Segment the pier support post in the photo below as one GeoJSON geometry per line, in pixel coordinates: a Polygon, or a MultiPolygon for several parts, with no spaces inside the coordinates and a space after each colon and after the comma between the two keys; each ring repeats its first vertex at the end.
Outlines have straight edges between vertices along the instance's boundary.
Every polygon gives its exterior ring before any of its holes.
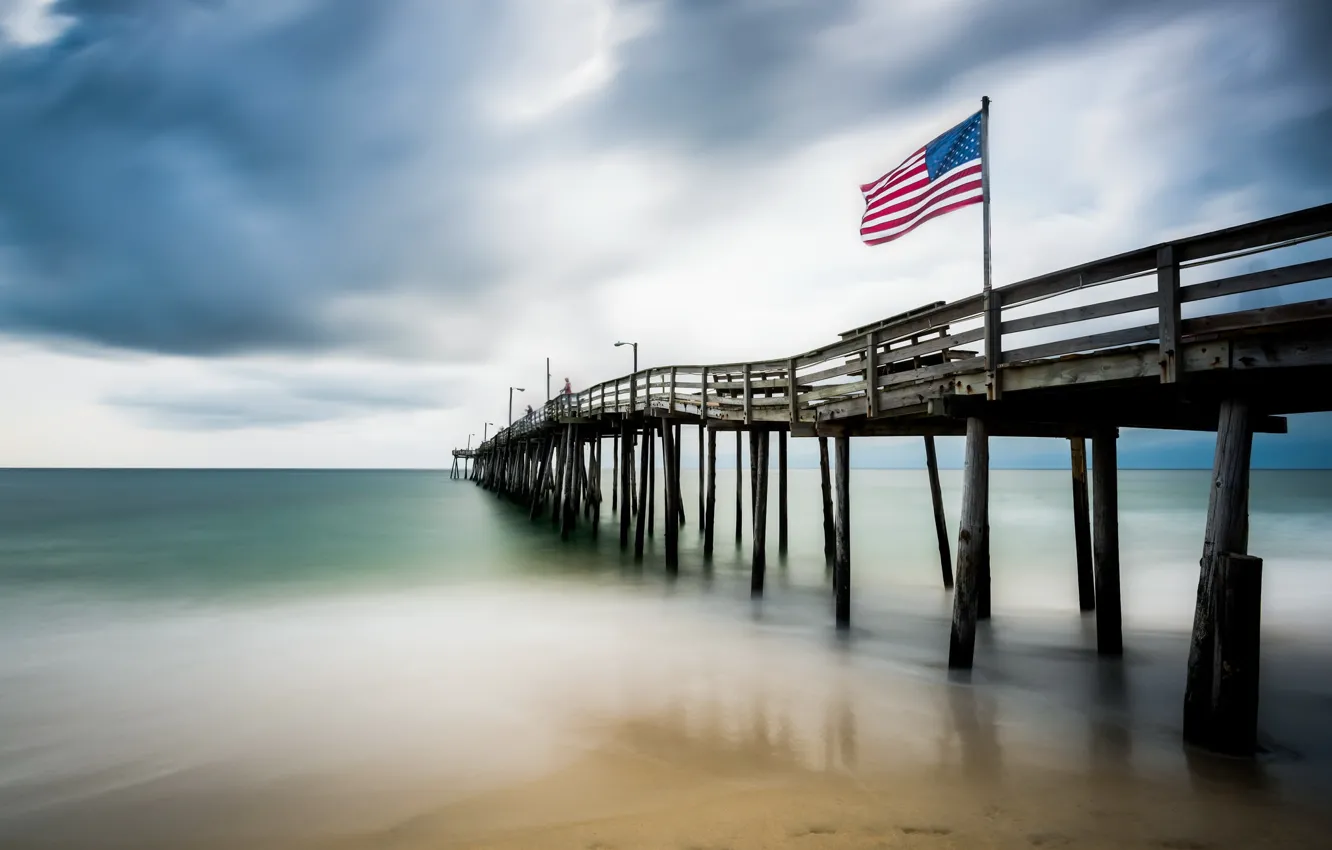
{"type": "Polygon", "coordinates": [[[850,570],[851,566],[850,507],[850,437],[842,435],[835,438],[836,485],[836,519],[835,526],[836,536],[834,576],[835,620],[837,629],[848,629],[850,625],[850,570]]]}
{"type": "Polygon", "coordinates": [[[648,517],[647,505],[648,495],[650,454],[652,439],[650,425],[643,428],[643,443],[639,450],[640,458],[638,489],[638,504],[640,508],[636,518],[634,552],[635,562],[641,562],[643,558],[646,522],[648,517]]]}
{"type": "Polygon", "coordinates": [[[552,497],[552,525],[560,525],[564,503],[564,483],[566,473],[570,431],[572,426],[565,426],[559,430],[558,439],[558,447],[552,497]]]}
{"type": "Polygon", "coordinates": [[[1072,437],[1070,442],[1076,562],[1079,596],[1079,609],[1084,612],[1094,611],[1096,606],[1087,478],[1086,446],[1084,437],[1072,437]]]}
{"type": "MultiPolygon", "coordinates": [[[[1256,619],[1250,627],[1245,621],[1244,605],[1257,606],[1260,581],[1253,564],[1240,561],[1232,572],[1240,586],[1228,588],[1225,556],[1244,555],[1247,545],[1247,511],[1252,430],[1250,409],[1245,401],[1232,399],[1221,403],[1211,489],[1188,665],[1184,712],[1184,740],[1214,749],[1233,750],[1245,741],[1237,741],[1235,711],[1226,712],[1221,703],[1222,682],[1218,680],[1219,660],[1225,658],[1227,639],[1233,639],[1230,650],[1241,650],[1241,656],[1256,651],[1243,644],[1256,640],[1256,619]],[[1219,630],[1226,603],[1232,606],[1240,634],[1226,635],[1219,630]],[[1252,599],[1243,599],[1244,592],[1254,595],[1252,599]],[[1252,638],[1244,636],[1249,629],[1254,630],[1252,638]]],[[[1250,667],[1256,677],[1257,664],[1250,667]]]]}
{"type": "MultiPolygon", "coordinates": [[[[673,425],[674,430],[673,441],[673,463],[674,475],[670,480],[674,482],[674,486],[678,489],[680,488],[682,463],[681,465],[683,424],[678,422],[673,425]]],[[[682,527],[686,524],[686,512],[681,498],[676,498],[675,503],[676,523],[682,527]]]]}
{"type": "Polygon", "coordinates": [[[924,439],[926,461],[931,492],[934,519],[941,569],[943,585],[946,589],[951,589],[954,583],[951,554],[940,482],[934,437],[926,435],[924,439]]]}
{"type": "Polygon", "coordinates": [[[704,543],[703,554],[705,562],[711,560],[713,553],[715,525],[716,501],[716,446],[717,434],[715,430],[707,429],[707,469],[705,519],[703,524],[704,536],[704,543]]]}
{"type": "Polygon", "coordinates": [[[678,448],[677,435],[677,426],[664,418],[661,422],[663,457],[663,500],[664,504],[663,525],[665,537],[665,557],[667,573],[672,576],[678,575],[679,562],[678,551],[678,539],[679,531],[678,516],[680,508],[677,457],[678,448]]]}
{"type": "Polygon", "coordinates": [[[742,439],[741,431],[736,430],[736,463],[735,540],[737,547],[742,541],[742,496],[743,474],[742,439]]]}
{"type": "Polygon", "coordinates": [[[751,596],[762,596],[766,569],[766,532],[769,436],[767,431],[755,430],[750,432],[751,442],[750,452],[751,470],[752,518],[751,596]]]}
{"type": "Polygon", "coordinates": [[[612,460],[613,464],[612,477],[612,504],[611,506],[612,514],[616,513],[618,509],[618,495],[620,487],[620,453],[619,449],[620,443],[619,431],[612,436],[612,460]]]}
{"type": "Polygon", "coordinates": [[[656,478],[657,452],[656,446],[657,438],[656,433],[657,427],[649,420],[649,424],[644,430],[644,437],[648,454],[648,466],[646,471],[648,479],[646,508],[647,520],[647,533],[649,537],[655,536],[656,478]]]}
{"type": "Polygon", "coordinates": [[[564,486],[565,490],[561,514],[560,529],[561,540],[567,540],[575,527],[578,503],[577,494],[579,484],[577,471],[581,452],[577,431],[578,425],[567,425],[569,434],[564,486]]]}
{"type": "Polygon", "coordinates": [[[545,498],[547,478],[549,474],[551,454],[553,447],[553,438],[546,438],[539,443],[539,468],[536,483],[533,488],[529,516],[529,520],[536,520],[541,512],[545,498]]]}
{"type": "Polygon", "coordinates": [[[778,547],[780,555],[784,556],[788,549],[788,460],[787,437],[786,431],[780,431],[778,437],[778,479],[778,486],[779,518],[778,529],[779,543],[778,547]]]}
{"type": "Polygon", "coordinates": [[[1259,688],[1262,559],[1235,553],[1223,553],[1220,557],[1220,588],[1216,635],[1216,660],[1213,674],[1217,676],[1211,708],[1212,714],[1210,745],[1215,750],[1234,755],[1252,756],[1256,749],[1259,688]]]}
{"type": "Polygon", "coordinates": [[[592,536],[594,540],[599,538],[600,513],[602,497],[601,492],[602,464],[602,440],[599,433],[590,441],[591,453],[591,472],[590,476],[591,514],[590,522],[592,536]]]}
{"type": "Polygon", "coordinates": [[[620,523],[619,544],[622,551],[628,548],[630,536],[630,525],[632,512],[630,508],[630,493],[632,486],[631,472],[633,463],[633,450],[632,427],[627,421],[620,424],[620,438],[618,442],[619,454],[619,485],[624,494],[624,503],[619,517],[620,523]]]}
{"type": "Polygon", "coordinates": [[[836,558],[836,538],[828,444],[828,438],[820,436],[818,440],[820,457],[820,467],[822,502],[825,567],[829,573],[833,570],[836,558]]]}
{"type": "Polygon", "coordinates": [[[986,422],[973,416],[967,420],[966,454],[964,462],[962,512],[960,521],[954,604],[948,663],[951,669],[971,669],[974,661],[975,634],[979,603],[979,589],[988,501],[988,436],[986,422]]]}
{"type": "MultiPolygon", "coordinates": [[[[705,424],[701,418],[698,427],[698,487],[699,503],[698,512],[700,533],[704,533],[706,523],[710,523],[710,517],[706,517],[705,491],[705,469],[707,465],[704,452],[705,424]]],[[[701,415],[704,410],[701,405],[701,415]]]]}
{"type": "Polygon", "coordinates": [[[1093,434],[1093,537],[1097,638],[1098,655],[1119,656],[1123,653],[1120,589],[1120,558],[1118,522],[1117,463],[1117,433],[1115,429],[1104,429],[1093,434]]]}

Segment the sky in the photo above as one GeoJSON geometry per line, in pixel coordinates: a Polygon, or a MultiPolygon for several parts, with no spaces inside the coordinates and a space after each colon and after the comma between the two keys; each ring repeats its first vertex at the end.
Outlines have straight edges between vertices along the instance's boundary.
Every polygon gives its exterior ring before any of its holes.
{"type": "MultiPolygon", "coordinates": [[[[995,285],[1156,242],[1332,201],[1332,5],[1320,0],[819,0],[662,0],[0,0],[0,394],[0,466],[440,467],[487,424],[507,422],[508,387],[521,386],[514,408],[544,400],[548,356],[556,390],[567,375],[576,388],[629,372],[628,338],[640,342],[640,366],[770,359],[835,341],[838,332],[930,301],[955,299],[980,290],[980,207],[945,216],[884,247],[859,242],[860,187],[992,97],[990,156],[995,285]]],[[[1332,418],[1293,416],[1289,435],[1256,438],[1255,466],[1332,468],[1332,418]]],[[[1124,431],[1121,466],[1210,466],[1212,435],[1124,431]]],[[[995,440],[994,466],[1066,465],[1068,448],[1057,441],[995,440]]],[[[858,440],[853,462],[866,466],[919,466],[919,440],[858,440]]],[[[961,440],[941,440],[941,463],[957,464],[961,440]]],[[[812,440],[795,440],[793,464],[812,461],[812,440]]]]}

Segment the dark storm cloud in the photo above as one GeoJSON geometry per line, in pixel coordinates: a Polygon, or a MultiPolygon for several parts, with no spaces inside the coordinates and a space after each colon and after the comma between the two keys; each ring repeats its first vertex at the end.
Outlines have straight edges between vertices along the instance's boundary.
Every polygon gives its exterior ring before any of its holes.
{"type": "Polygon", "coordinates": [[[150,426],[184,430],[223,430],[283,427],[381,414],[444,409],[450,406],[449,399],[457,394],[452,388],[433,383],[354,379],[305,378],[298,379],[249,380],[234,386],[213,389],[183,390],[176,387],[141,390],[108,398],[107,403],[133,414],[150,426]]]}
{"type": "Polygon", "coordinates": [[[417,7],[429,34],[402,25],[406,4],[340,2],[276,3],[91,0],[57,5],[75,24],[50,46],[0,52],[0,320],[11,331],[64,335],[119,347],[212,355],[248,349],[330,347],[354,340],[358,329],[329,323],[324,311],[336,297],[427,278],[443,291],[466,290],[485,279],[485,262],[473,253],[465,220],[447,211],[464,209],[472,149],[457,101],[468,71],[463,36],[470,14],[451,4],[417,7]],[[414,169],[440,134],[452,138],[450,155],[431,167],[437,183],[411,196],[414,169]]]}
{"type": "MultiPolygon", "coordinates": [[[[935,102],[957,76],[997,61],[1086,45],[1110,32],[1144,30],[1196,10],[1219,15],[1236,6],[1267,7],[1262,0],[1089,2],[1010,0],[924,13],[928,5],[683,0],[659,5],[652,29],[622,47],[613,83],[546,127],[495,137],[477,117],[477,76],[511,51],[500,3],[341,0],[65,0],[55,9],[74,23],[52,44],[0,51],[0,327],[12,333],[59,336],[122,348],[205,355],[276,349],[389,348],[404,331],[390,321],[349,319],[335,309],[348,296],[391,299],[402,288],[454,300],[503,283],[513,260],[471,211],[485,179],[504,174],[544,130],[604,146],[648,144],[696,157],[758,157],[775,148],[796,148],[842,128],[891,116],[894,109],[935,102]],[[857,37],[855,15],[864,8],[888,10],[887,27],[864,35],[877,41],[847,62],[820,41],[840,27],[857,37]],[[917,38],[910,28],[923,19],[937,31],[917,38]]],[[[1241,167],[1210,176],[1219,187],[1258,178],[1310,195],[1326,190],[1327,112],[1215,141],[1241,167]]],[[[1262,87],[1332,79],[1332,53],[1324,48],[1332,3],[1279,0],[1281,50],[1263,77],[1245,84],[1262,87]]],[[[1199,56],[1204,71],[1224,80],[1233,56],[1199,56]]]]}

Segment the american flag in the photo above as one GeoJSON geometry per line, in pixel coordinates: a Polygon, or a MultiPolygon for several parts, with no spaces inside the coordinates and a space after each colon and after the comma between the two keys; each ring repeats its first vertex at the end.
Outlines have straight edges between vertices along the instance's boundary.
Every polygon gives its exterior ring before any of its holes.
{"type": "Polygon", "coordinates": [[[866,203],[861,229],[862,240],[868,245],[878,245],[897,239],[930,219],[983,200],[981,149],[981,113],[978,112],[915,152],[888,174],[861,187],[866,203]]]}

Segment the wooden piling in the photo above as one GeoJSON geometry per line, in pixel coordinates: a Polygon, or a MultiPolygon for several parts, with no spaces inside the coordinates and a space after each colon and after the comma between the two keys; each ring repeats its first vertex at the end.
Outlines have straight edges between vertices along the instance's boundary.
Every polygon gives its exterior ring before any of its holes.
{"type": "Polygon", "coordinates": [[[1094,611],[1096,606],[1092,547],[1090,526],[1085,437],[1072,437],[1070,443],[1076,561],[1079,595],[1079,609],[1084,612],[1094,611]]]}
{"type": "Polygon", "coordinates": [[[572,426],[565,426],[559,430],[554,487],[552,498],[552,524],[559,526],[561,522],[562,513],[564,502],[564,482],[567,465],[567,456],[569,449],[569,439],[572,426]]]}
{"type": "Polygon", "coordinates": [[[570,425],[566,427],[569,433],[565,475],[565,491],[561,513],[560,532],[561,540],[568,540],[576,524],[578,477],[577,469],[579,465],[577,459],[580,454],[580,448],[577,431],[578,425],[570,425]]]}
{"type": "Polygon", "coordinates": [[[834,574],[835,620],[837,629],[848,629],[850,625],[850,570],[851,566],[850,533],[850,437],[839,434],[835,439],[836,479],[836,540],[834,574]]]}
{"type": "Polygon", "coordinates": [[[707,471],[705,517],[703,525],[704,533],[704,545],[703,554],[706,562],[711,560],[713,554],[716,505],[716,451],[717,431],[707,429],[707,471]]]}
{"type": "Polygon", "coordinates": [[[633,451],[632,426],[627,422],[622,422],[620,428],[619,453],[619,466],[620,486],[624,493],[624,503],[623,508],[620,512],[620,528],[619,543],[621,550],[626,550],[629,544],[630,534],[630,524],[633,512],[630,507],[632,483],[633,451]]]}
{"type": "Polygon", "coordinates": [[[620,478],[619,472],[620,464],[619,441],[619,434],[618,432],[612,436],[612,460],[613,464],[612,477],[612,502],[611,509],[613,515],[618,509],[618,497],[620,478]]]}
{"type": "Polygon", "coordinates": [[[934,519],[944,589],[952,589],[954,582],[950,546],[944,509],[934,436],[924,436],[926,461],[930,485],[934,519]]]}
{"type": "Polygon", "coordinates": [[[1184,739],[1191,743],[1218,749],[1223,743],[1217,723],[1217,696],[1218,622],[1224,594],[1223,555],[1246,555],[1247,509],[1252,431],[1251,415],[1248,404],[1241,400],[1231,399],[1223,402],[1220,408],[1207,520],[1188,665],[1184,712],[1184,739]]]}
{"type": "Polygon", "coordinates": [[[778,450],[778,484],[779,518],[778,530],[779,542],[779,554],[783,556],[787,553],[788,547],[788,468],[787,435],[785,431],[779,432],[778,450]]]}
{"type": "MultiPolygon", "coordinates": [[[[672,478],[673,484],[678,490],[681,482],[681,470],[682,442],[683,424],[678,422],[674,424],[673,454],[674,474],[672,478]]],[[[680,526],[686,525],[686,514],[682,498],[676,498],[674,509],[676,516],[676,523],[680,526]]]]}
{"type": "Polygon", "coordinates": [[[766,569],[766,529],[768,474],[768,453],[769,439],[767,431],[755,430],[751,432],[751,474],[752,510],[751,596],[762,596],[766,569]]]}
{"type": "Polygon", "coordinates": [[[953,669],[969,669],[973,666],[976,624],[978,616],[980,572],[988,498],[988,435],[985,421],[972,416],[967,421],[966,451],[964,469],[962,512],[960,521],[953,617],[950,638],[949,667],[953,669]]]}
{"type": "Polygon", "coordinates": [[[1117,433],[1113,428],[1095,432],[1092,439],[1093,462],[1093,538],[1097,639],[1098,655],[1119,656],[1123,651],[1120,595],[1117,472],[1117,433]]]}
{"type": "MultiPolygon", "coordinates": [[[[649,477],[650,451],[652,441],[650,428],[646,426],[643,430],[643,442],[639,451],[640,459],[637,504],[642,508],[646,507],[648,498],[647,489],[649,485],[649,477]]],[[[639,511],[636,518],[634,552],[635,562],[641,562],[643,558],[646,523],[649,512],[644,509],[639,511]]]]}
{"type": "Polygon", "coordinates": [[[743,477],[742,438],[741,431],[736,431],[736,480],[735,521],[735,541],[738,546],[742,541],[742,499],[743,477]]]}
{"type": "Polygon", "coordinates": [[[828,446],[828,437],[818,437],[820,466],[823,520],[825,566],[828,571],[833,571],[836,558],[836,538],[828,446]]]}
{"type": "Polygon", "coordinates": [[[529,520],[535,520],[539,517],[544,503],[546,488],[546,482],[550,472],[551,455],[553,450],[554,442],[553,438],[547,438],[541,442],[539,449],[540,463],[536,484],[533,489],[529,514],[529,520]]]}
{"type": "Polygon", "coordinates": [[[1220,586],[1215,637],[1216,650],[1213,671],[1217,679],[1213,694],[1208,744],[1212,749],[1232,755],[1252,756],[1256,749],[1259,689],[1262,559],[1238,553],[1220,553],[1220,586]]]}
{"type": "Polygon", "coordinates": [[[647,527],[647,533],[649,537],[655,536],[656,477],[657,454],[656,445],[656,425],[650,425],[644,429],[645,448],[648,452],[648,466],[646,471],[648,478],[646,501],[647,527]]]}
{"type": "Polygon", "coordinates": [[[599,535],[601,496],[601,481],[602,469],[601,464],[602,438],[598,435],[590,442],[591,452],[590,464],[592,471],[590,475],[591,509],[590,525],[593,539],[597,539],[599,535]]]}
{"type": "MultiPolygon", "coordinates": [[[[699,503],[698,512],[700,533],[704,533],[706,524],[710,522],[710,518],[706,516],[705,487],[705,478],[707,463],[705,459],[705,449],[704,444],[706,427],[701,419],[698,428],[698,489],[699,503]]],[[[701,407],[701,416],[704,411],[701,407]]]]}
{"type": "Polygon", "coordinates": [[[677,464],[678,444],[677,440],[678,432],[677,427],[664,418],[661,422],[663,455],[663,498],[664,506],[663,525],[665,537],[665,554],[666,568],[669,575],[677,575],[679,566],[678,545],[679,526],[678,521],[678,513],[680,508],[679,487],[679,468],[677,464]]]}

